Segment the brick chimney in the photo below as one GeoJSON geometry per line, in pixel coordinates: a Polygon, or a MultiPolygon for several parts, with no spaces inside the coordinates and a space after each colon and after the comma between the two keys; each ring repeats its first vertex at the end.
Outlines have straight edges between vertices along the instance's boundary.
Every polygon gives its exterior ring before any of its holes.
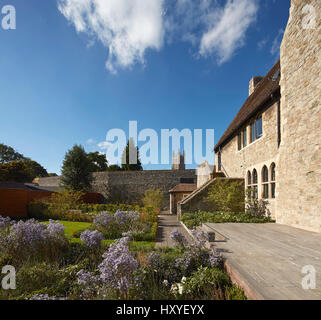
{"type": "Polygon", "coordinates": [[[258,84],[263,78],[262,76],[255,76],[250,80],[249,85],[249,96],[253,93],[255,89],[258,84]]]}

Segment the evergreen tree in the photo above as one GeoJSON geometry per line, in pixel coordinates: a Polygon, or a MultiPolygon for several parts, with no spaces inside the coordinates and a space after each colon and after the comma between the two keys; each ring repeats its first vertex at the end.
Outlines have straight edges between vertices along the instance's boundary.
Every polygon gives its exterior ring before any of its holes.
{"type": "Polygon", "coordinates": [[[105,154],[102,154],[98,152],[91,152],[93,153],[88,153],[88,157],[90,160],[92,164],[92,172],[103,172],[107,170],[108,166],[108,162],[105,154]]]}
{"type": "Polygon", "coordinates": [[[122,155],[122,170],[127,171],[142,171],[143,169],[140,160],[139,154],[139,150],[137,146],[136,147],[132,138],[128,141],[128,142],[126,147],[122,155]]]}
{"type": "Polygon", "coordinates": [[[68,189],[71,189],[75,191],[87,191],[90,189],[93,178],[92,175],[92,163],[87,154],[82,146],[75,145],[73,148],[66,153],[62,168],[62,172],[61,181],[62,186],[68,189]]]}

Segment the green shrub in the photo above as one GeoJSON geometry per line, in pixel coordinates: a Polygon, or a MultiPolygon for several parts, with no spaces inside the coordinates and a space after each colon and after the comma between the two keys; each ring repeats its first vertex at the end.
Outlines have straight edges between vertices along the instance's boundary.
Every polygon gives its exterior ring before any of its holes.
{"type": "Polygon", "coordinates": [[[222,210],[224,212],[245,212],[245,196],[244,183],[240,181],[218,180],[215,184],[210,187],[208,194],[206,198],[207,201],[212,203],[216,211],[222,210]]]}
{"type": "Polygon", "coordinates": [[[149,206],[155,208],[156,210],[160,210],[163,204],[164,200],[163,192],[159,189],[154,190],[150,189],[145,192],[142,201],[144,205],[145,206],[149,206]]]}
{"type": "Polygon", "coordinates": [[[181,219],[184,224],[189,228],[191,228],[202,225],[204,223],[268,223],[275,222],[269,217],[254,217],[247,213],[243,213],[213,212],[202,212],[201,211],[194,213],[184,213],[181,219]]]}
{"type": "Polygon", "coordinates": [[[245,300],[245,296],[243,292],[232,284],[227,273],[217,268],[200,267],[191,277],[188,277],[183,285],[183,295],[185,299],[189,299],[196,300],[200,299],[203,300],[222,300],[229,299],[233,297],[237,297],[238,299],[245,300]]]}
{"type": "Polygon", "coordinates": [[[158,223],[156,222],[152,224],[151,231],[149,233],[145,233],[133,234],[133,239],[136,241],[156,241],[157,230],[158,228],[158,223]]]}
{"type": "Polygon", "coordinates": [[[126,211],[136,211],[140,212],[141,210],[140,206],[136,205],[122,204],[81,204],[76,208],[81,210],[86,213],[93,213],[108,212],[114,214],[117,210],[126,211]]]}

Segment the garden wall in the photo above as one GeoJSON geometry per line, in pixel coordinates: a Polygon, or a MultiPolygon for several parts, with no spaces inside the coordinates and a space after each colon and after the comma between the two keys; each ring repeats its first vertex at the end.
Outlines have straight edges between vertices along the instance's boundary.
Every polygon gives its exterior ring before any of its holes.
{"type": "MultiPolygon", "coordinates": [[[[193,179],[194,183],[196,183],[196,174],[195,170],[147,170],[145,171],[103,172],[99,173],[94,173],[94,179],[92,191],[102,194],[106,201],[111,202],[120,201],[118,202],[130,203],[137,202],[141,200],[145,192],[150,189],[160,189],[164,195],[164,201],[163,210],[169,210],[170,199],[169,190],[181,183],[181,178],[186,178],[193,179]]],[[[51,177],[49,178],[40,178],[38,184],[42,187],[59,187],[60,177],[51,177]]]]}

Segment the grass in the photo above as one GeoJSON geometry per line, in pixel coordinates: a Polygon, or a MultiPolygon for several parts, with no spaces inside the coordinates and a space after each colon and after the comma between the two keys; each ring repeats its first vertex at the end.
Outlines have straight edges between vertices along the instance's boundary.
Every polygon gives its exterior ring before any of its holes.
{"type": "MultiPolygon", "coordinates": [[[[60,223],[65,226],[65,235],[68,237],[72,237],[74,232],[79,232],[83,231],[87,229],[92,225],[91,223],[81,222],[63,221],[57,221],[60,223]]],[[[45,221],[44,223],[49,225],[49,221],[45,221]]]]}
{"type": "MultiPolygon", "coordinates": [[[[83,231],[89,228],[92,224],[90,223],[79,222],[63,221],[57,221],[60,223],[64,225],[65,227],[65,233],[68,238],[70,238],[70,243],[82,243],[81,239],[79,238],[74,238],[73,236],[73,232],[78,232],[83,231]]],[[[130,246],[131,250],[136,251],[149,251],[153,250],[155,246],[155,242],[153,241],[134,241],[130,246]]],[[[107,247],[115,241],[116,240],[103,240],[103,245],[107,247]]],[[[49,221],[45,221],[42,223],[49,224],[49,221]]]]}
{"type": "MultiPolygon", "coordinates": [[[[130,244],[130,249],[133,251],[141,251],[148,252],[153,250],[155,246],[155,242],[145,241],[135,241],[131,243],[130,244]]],[[[103,246],[108,247],[117,240],[103,240],[102,242],[103,246]]],[[[79,238],[71,238],[70,241],[70,243],[82,243],[81,239],[79,238]]]]}

